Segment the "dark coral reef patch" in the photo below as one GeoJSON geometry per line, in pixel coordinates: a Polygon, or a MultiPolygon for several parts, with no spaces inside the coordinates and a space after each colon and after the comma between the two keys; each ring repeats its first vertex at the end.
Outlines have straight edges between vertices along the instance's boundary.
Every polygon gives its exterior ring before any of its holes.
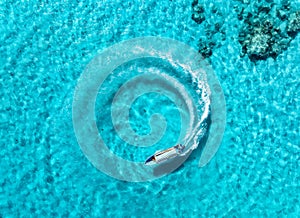
{"type": "MultiPolygon", "coordinates": [[[[204,13],[205,13],[204,6],[197,1],[199,0],[194,0],[192,4],[192,19],[198,24],[200,24],[204,26],[205,32],[205,37],[199,39],[198,46],[198,50],[201,55],[205,58],[209,58],[213,53],[214,48],[220,46],[220,41],[224,41],[226,37],[225,35],[225,31],[223,27],[223,24],[219,22],[214,24],[215,25],[210,25],[205,18],[204,13]]],[[[217,15],[218,17],[222,17],[222,16],[221,12],[215,7],[213,7],[208,9],[210,13],[217,15]]]]}
{"type": "Polygon", "coordinates": [[[246,0],[240,2],[242,2],[243,7],[235,7],[238,14],[238,19],[242,20],[244,24],[239,33],[239,42],[242,47],[242,56],[248,55],[249,59],[253,62],[256,62],[260,60],[265,60],[270,57],[276,59],[276,57],[289,47],[290,42],[294,39],[299,32],[300,28],[300,11],[292,12],[289,1],[282,1],[280,6],[269,0],[261,1],[255,4],[248,4],[246,0]]]}
{"type": "Polygon", "coordinates": [[[205,19],[204,13],[204,9],[203,5],[199,4],[198,1],[199,0],[194,0],[192,4],[192,18],[197,24],[201,24],[205,19]]]}
{"type": "MultiPolygon", "coordinates": [[[[291,8],[290,0],[284,0],[277,4],[272,0],[263,0],[252,2],[249,0],[234,0],[238,3],[233,7],[237,14],[237,18],[241,21],[241,26],[239,30],[238,40],[242,48],[241,57],[246,56],[254,63],[260,60],[265,60],[270,57],[276,59],[279,54],[280,54],[289,47],[290,43],[297,35],[300,31],[300,10],[296,11],[291,8]]],[[[226,40],[225,31],[222,24],[216,23],[212,25],[207,22],[205,16],[205,12],[206,8],[196,0],[193,0],[192,7],[192,19],[198,24],[204,25],[206,35],[207,36],[199,40],[199,53],[205,58],[209,58],[213,53],[214,48],[220,46],[220,40],[226,40]]],[[[221,15],[217,8],[210,8],[212,14],[221,15]]]]}

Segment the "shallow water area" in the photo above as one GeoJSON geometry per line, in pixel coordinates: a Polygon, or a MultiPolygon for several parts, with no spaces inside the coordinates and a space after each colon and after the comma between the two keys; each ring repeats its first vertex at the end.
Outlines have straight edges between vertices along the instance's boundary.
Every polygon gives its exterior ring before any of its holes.
{"type": "MultiPolygon", "coordinates": [[[[0,217],[37,216],[146,217],[159,216],[172,217],[176,216],[201,217],[245,216],[262,217],[296,217],[300,214],[299,199],[299,145],[300,107],[299,103],[300,41],[299,33],[293,39],[286,31],[298,26],[289,26],[295,18],[293,13],[300,8],[299,1],[274,1],[271,11],[265,16],[267,9],[261,8],[263,12],[257,13],[262,1],[220,1],[197,1],[204,7],[192,8],[193,1],[152,0],[136,2],[111,0],[107,1],[69,2],[61,1],[44,3],[32,1],[17,2],[9,1],[0,1],[0,78],[1,84],[0,127],[0,217]],[[116,180],[97,170],[89,161],[81,150],[73,130],[72,117],[72,105],[77,83],[85,68],[95,56],[111,46],[126,40],[145,36],[164,37],[177,40],[205,54],[224,91],[226,103],[226,127],[221,146],[209,163],[202,168],[198,168],[201,149],[194,150],[184,164],[168,175],[149,182],[133,183],[116,180]],[[270,34],[251,36],[257,30],[250,31],[248,19],[257,19],[255,13],[263,21],[271,16],[273,24],[272,30],[279,28],[282,34],[278,36],[281,41],[270,52],[278,52],[277,58],[263,56],[266,60],[250,60],[257,53],[249,48],[264,48],[258,39],[271,43],[270,34]],[[205,18],[201,23],[196,23],[192,18],[193,13],[205,18]],[[287,8],[283,2],[290,2],[287,8]],[[254,18],[247,18],[249,12],[254,18]]],[[[180,133],[174,124],[181,121],[169,98],[150,93],[135,100],[129,112],[129,123],[138,134],[149,133],[151,129],[148,121],[165,103],[170,107],[163,116],[167,120],[175,120],[165,130],[169,133],[161,138],[161,143],[151,147],[130,146],[114,147],[112,142],[108,147],[115,153],[129,160],[140,162],[167,141],[176,143],[180,133]],[[152,97],[158,100],[159,107],[151,102],[152,97]],[[148,110],[141,106],[147,102],[148,110]]],[[[102,127],[103,114],[110,115],[111,108],[99,113],[105,102],[113,101],[117,88],[124,84],[122,80],[107,89],[109,95],[105,95],[105,90],[97,88],[93,111],[98,133],[113,130],[112,122],[108,130],[102,127]]],[[[119,76],[118,67],[113,73],[119,76]]],[[[105,133],[106,140],[110,141],[109,135],[105,133]]],[[[129,70],[132,65],[122,66],[129,70]]]]}
{"type": "MultiPolygon", "coordinates": [[[[72,109],[73,125],[78,142],[82,150],[91,163],[101,171],[115,178],[127,181],[144,181],[151,180],[176,169],[198,145],[199,142],[208,130],[208,121],[210,106],[210,90],[206,72],[207,64],[199,54],[192,48],[178,41],[169,38],[153,37],[141,37],[121,42],[106,49],[90,62],[79,79],[74,95],[72,109]],[[182,157],[175,160],[167,165],[162,165],[153,169],[141,163],[129,161],[108,150],[107,146],[114,148],[124,148],[128,151],[130,146],[143,147],[149,147],[161,142],[161,138],[166,134],[171,138],[178,138],[176,144],[182,144],[186,147],[182,152],[182,157]],[[173,109],[179,111],[179,120],[167,120],[163,115],[173,112],[165,110],[169,108],[167,105],[163,106],[153,114],[148,121],[151,128],[150,134],[140,135],[130,126],[130,112],[132,104],[143,95],[154,92],[158,95],[168,97],[174,105],[173,109]],[[167,129],[167,126],[172,126],[177,122],[175,129],[181,133],[177,136],[167,129]],[[95,100],[98,109],[94,112],[95,100]],[[113,81],[122,78],[120,83],[113,81]],[[97,128],[100,124],[101,133],[97,128]],[[125,172],[131,171],[130,176],[125,172]],[[108,130],[105,135],[104,129],[108,130]],[[185,53],[183,57],[180,52],[185,53]]],[[[175,146],[166,140],[164,145],[160,145],[160,149],[175,146]]],[[[150,102],[159,103],[160,97],[156,99],[149,99],[150,102]]],[[[145,102],[144,107],[148,110],[149,103],[145,102]]],[[[143,155],[140,151],[138,156],[143,155]]],[[[133,152],[131,156],[137,153],[133,152]]]]}

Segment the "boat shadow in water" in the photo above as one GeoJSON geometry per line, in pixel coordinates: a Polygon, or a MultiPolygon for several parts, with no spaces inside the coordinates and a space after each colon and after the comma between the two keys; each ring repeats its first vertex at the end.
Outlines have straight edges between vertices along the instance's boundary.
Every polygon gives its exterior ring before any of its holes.
{"type": "Polygon", "coordinates": [[[197,159],[197,168],[198,166],[198,161],[200,158],[202,154],[202,152],[206,144],[209,134],[211,123],[211,117],[210,115],[207,119],[208,129],[204,135],[200,140],[198,146],[195,150],[191,151],[189,151],[187,155],[183,156],[179,156],[166,162],[156,165],[153,169],[153,175],[157,177],[167,174],[173,171],[176,172],[182,169],[186,164],[191,163],[197,159]],[[175,171],[174,169],[175,166],[175,171]]]}

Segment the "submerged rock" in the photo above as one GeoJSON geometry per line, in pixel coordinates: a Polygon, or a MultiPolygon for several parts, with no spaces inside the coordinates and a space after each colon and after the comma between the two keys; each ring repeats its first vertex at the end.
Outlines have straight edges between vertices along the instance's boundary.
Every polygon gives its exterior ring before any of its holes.
{"type": "Polygon", "coordinates": [[[204,13],[204,9],[203,5],[199,4],[198,1],[198,0],[194,0],[192,4],[192,9],[193,13],[192,14],[192,18],[197,24],[201,24],[205,19],[204,13]]]}
{"type": "Polygon", "coordinates": [[[291,14],[289,18],[289,21],[287,25],[287,33],[290,37],[295,38],[298,33],[299,33],[300,29],[300,10],[296,12],[291,14]]]}
{"type": "Polygon", "coordinates": [[[210,12],[210,13],[214,14],[219,17],[217,22],[216,22],[212,25],[209,21],[205,19],[204,12],[205,14],[204,6],[198,3],[198,0],[194,0],[192,4],[192,9],[193,13],[192,18],[196,23],[201,24],[204,26],[205,33],[205,37],[199,39],[198,46],[198,50],[201,55],[205,58],[209,58],[213,53],[213,51],[215,47],[219,47],[222,42],[226,39],[225,30],[224,32],[222,21],[223,23],[223,18],[221,12],[215,7],[213,7],[209,8],[210,12]]]}
{"type": "Polygon", "coordinates": [[[207,41],[202,40],[200,39],[198,44],[199,50],[198,50],[201,55],[205,58],[209,58],[212,54],[214,46],[215,48],[216,43],[212,41],[207,40],[207,41]]]}

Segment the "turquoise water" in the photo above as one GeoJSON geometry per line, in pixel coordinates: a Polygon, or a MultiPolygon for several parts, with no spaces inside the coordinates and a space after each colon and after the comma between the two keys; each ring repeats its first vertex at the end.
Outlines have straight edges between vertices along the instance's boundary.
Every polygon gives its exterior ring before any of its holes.
{"type": "MultiPolygon", "coordinates": [[[[21,2],[0,2],[0,27],[1,119],[0,140],[1,144],[0,213],[2,217],[44,217],[48,216],[93,217],[150,217],[154,216],[199,217],[271,217],[297,217],[300,213],[300,187],[299,183],[300,145],[299,135],[300,117],[299,89],[300,61],[300,35],[296,35],[274,59],[252,61],[251,45],[247,47],[250,56],[244,55],[240,35],[245,19],[239,19],[239,8],[245,7],[246,1],[198,1],[203,5],[205,20],[199,25],[192,18],[192,1],[147,1],[133,2],[116,1],[61,1],[56,3],[27,1],[21,2]],[[143,36],[155,36],[168,37],[183,42],[204,53],[204,48],[198,45],[199,40],[210,45],[212,53],[205,53],[222,86],[226,101],[227,122],[223,140],[218,152],[207,166],[198,169],[199,151],[193,152],[189,159],[175,172],[153,181],[141,183],[132,183],[116,180],[97,170],[82,153],[75,136],[72,121],[72,100],[77,81],[87,64],[102,50],[123,40],[143,36]],[[216,33],[216,24],[222,25],[216,33]]],[[[291,1],[290,11],[300,10],[300,1],[291,1]]],[[[252,1],[245,10],[256,14],[256,1],[252,1]]],[[[139,110],[142,103],[137,102],[135,110],[139,110]]],[[[110,144],[112,150],[118,153],[118,148],[110,144]]],[[[125,158],[141,161],[137,156],[125,158]]],[[[136,131],[147,131],[147,125],[136,131]]],[[[280,8],[279,1],[273,1],[280,8]]]]}
{"type": "MultiPolygon", "coordinates": [[[[155,59],[145,58],[143,59],[134,61],[126,64],[108,77],[107,82],[102,85],[102,90],[99,91],[95,107],[96,113],[97,126],[103,136],[105,144],[116,154],[129,160],[143,162],[147,156],[160,149],[165,149],[177,143],[179,135],[181,123],[180,114],[176,106],[172,100],[162,93],[150,92],[142,95],[134,101],[130,111],[129,109],[129,121],[132,128],[138,135],[146,135],[151,133],[151,126],[148,124],[153,114],[162,114],[167,124],[165,133],[151,146],[147,146],[143,147],[139,146],[133,146],[128,143],[122,143],[122,139],[116,135],[113,124],[111,121],[112,98],[118,89],[131,78],[137,75],[142,75],[149,71],[158,71],[155,73],[161,73],[160,68],[165,68],[165,71],[172,71],[171,67],[155,59]],[[153,65],[154,62],[157,67],[148,67],[153,65]],[[122,144],[122,146],[114,146],[114,144],[122,144]],[[118,79],[111,79],[110,77],[118,77],[118,79]],[[105,100],[108,95],[109,99],[105,100]],[[115,80],[117,82],[111,82],[115,80]]],[[[140,87],[134,85],[134,89],[144,89],[147,84],[143,83],[140,87]]],[[[174,77],[176,72],[169,72],[174,77]]],[[[153,78],[155,74],[148,74],[153,78]]],[[[156,135],[160,135],[157,131],[156,135]]]]}

